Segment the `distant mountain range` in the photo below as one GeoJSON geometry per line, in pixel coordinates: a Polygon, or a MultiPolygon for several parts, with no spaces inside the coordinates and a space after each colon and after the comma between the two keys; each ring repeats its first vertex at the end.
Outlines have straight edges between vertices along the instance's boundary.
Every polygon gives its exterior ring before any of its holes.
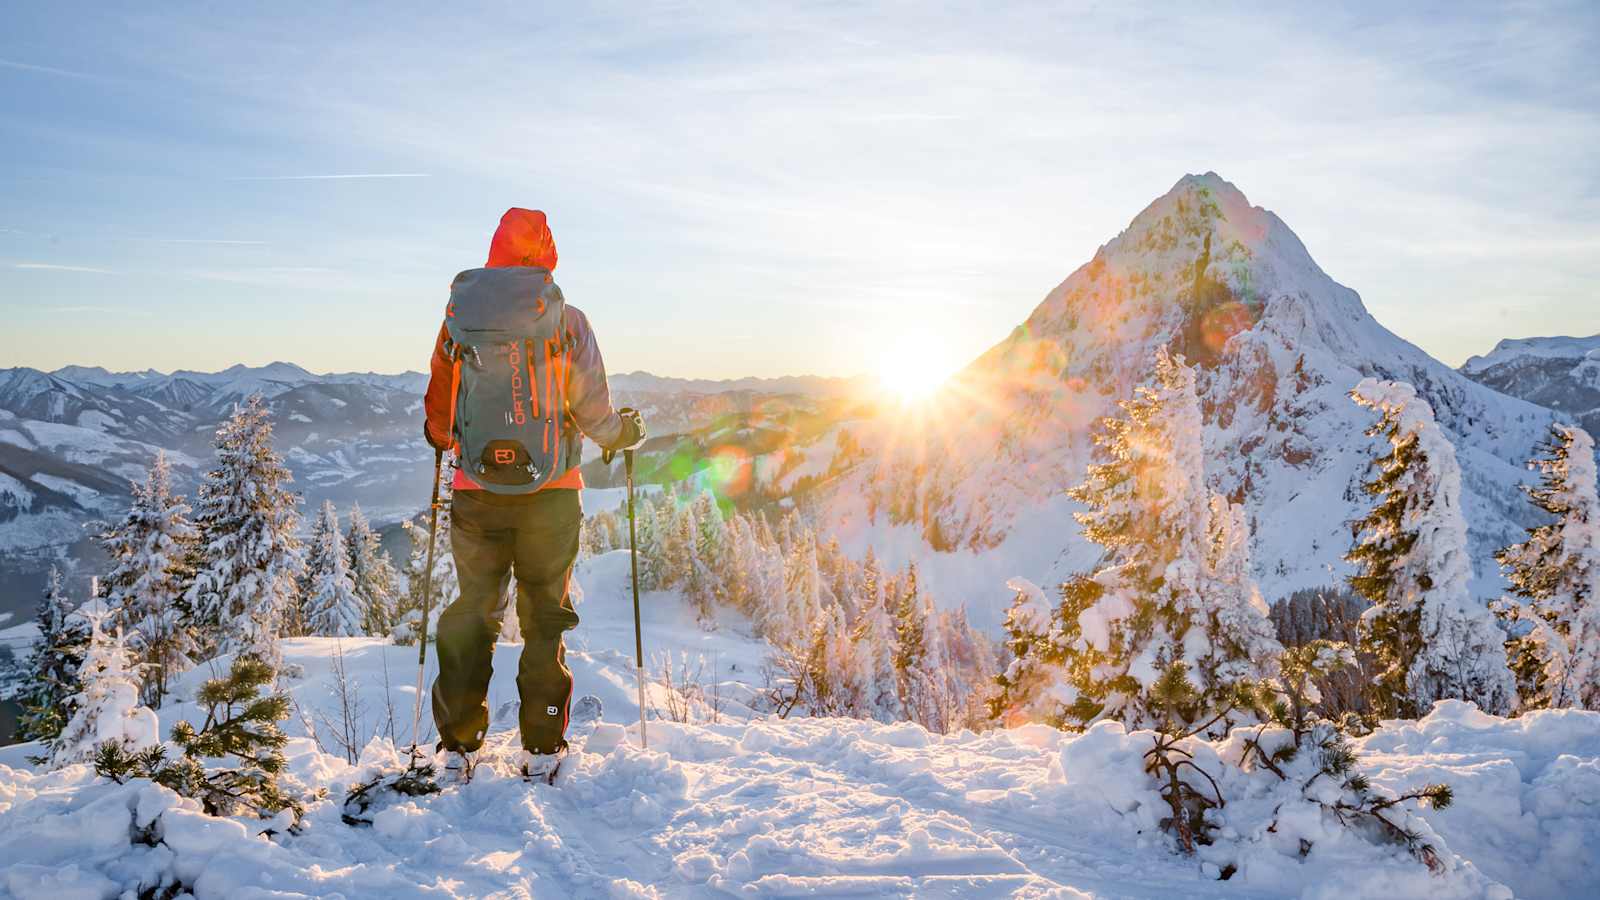
{"type": "Polygon", "coordinates": [[[1501,340],[1490,353],[1470,358],[1459,370],[1468,377],[1503,393],[1543,405],[1582,425],[1591,435],[1600,436],[1600,334],[1588,337],[1541,337],[1501,340]]]}
{"type": "Polygon", "coordinates": [[[642,371],[611,375],[609,380],[613,390],[637,393],[689,393],[712,394],[738,391],[765,394],[801,395],[819,397],[836,396],[858,391],[871,386],[872,378],[864,375],[847,378],[812,376],[787,376],[771,378],[749,377],[723,380],[691,379],[658,376],[642,371]]]}
{"type": "MultiPolygon", "coordinates": [[[[68,366],[49,373],[29,368],[0,369],[0,613],[32,605],[37,584],[48,565],[62,557],[94,561],[93,524],[120,514],[127,504],[131,481],[141,478],[159,448],[170,454],[180,490],[190,494],[211,460],[213,432],[238,402],[259,391],[272,411],[277,449],[284,455],[309,506],[330,498],[343,509],[356,501],[379,523],[399,520],[424,505],[432,455],[421,439],[421,398],[428,378],[419,372],[315,374],[290,362],[254,367],[237,365],[219,372],[112,372],[100,367],[68,366]]],[[[641,409],[661,447],[685,454],[697,447],[695,434],[758,407],[763,410],[765,443],[782,443],[771,435],[793,426],[785,414],[811,410],[816,400],[847,390],[847,380],[810,377],[716,381],[663,378],[638,372],[612,378],[616,403],[641,409]]],[[[596,483],[608,483],[607,473],[596,472],[596,483]]]]}

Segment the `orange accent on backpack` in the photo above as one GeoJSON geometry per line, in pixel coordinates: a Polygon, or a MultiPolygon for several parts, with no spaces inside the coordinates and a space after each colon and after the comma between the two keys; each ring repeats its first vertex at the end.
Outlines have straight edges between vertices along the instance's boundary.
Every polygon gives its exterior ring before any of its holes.
{"type": "Polygon", "coordinates": [[[447,430],[447,438],[452,441],[453,448],[459,452],[459,442],[455,437],[454,425],[456,418],[457,404],[461,374],[461,356],[459,348],[455,348],[453,355],[450,395],[450,403],[447,430]]]}

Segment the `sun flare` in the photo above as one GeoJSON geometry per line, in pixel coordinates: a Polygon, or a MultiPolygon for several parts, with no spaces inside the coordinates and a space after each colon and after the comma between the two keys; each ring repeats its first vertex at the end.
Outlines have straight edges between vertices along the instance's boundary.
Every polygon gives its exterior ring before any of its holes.
{"type": "Polygon", "coordinates": [[[931,341],[907,338],[887,350],[876,375],[884,391],[903,404],[911,405],[925,401],[939,389],[952,373],[948,355],[931,341]]]}

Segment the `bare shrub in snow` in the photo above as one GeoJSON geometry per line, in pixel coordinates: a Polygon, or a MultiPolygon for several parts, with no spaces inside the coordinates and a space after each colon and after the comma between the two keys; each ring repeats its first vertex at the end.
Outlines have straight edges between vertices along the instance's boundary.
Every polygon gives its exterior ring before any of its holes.
{"type": "MultiPolygon", "coordinates": [[[[359,685],[349,675],[341,642],[335,644],[335,651],[330,664],[334,680],[333,692],[334,696],[333,713],[316,713],[318,744],[322,744],[320,736],[327,733],[335,750],[350,764],[356,764],[362,749],[376,733],[367,723],[367,706],[359,685]]],[[[389,712],[392,727],[392,707],[389,712]]]]}

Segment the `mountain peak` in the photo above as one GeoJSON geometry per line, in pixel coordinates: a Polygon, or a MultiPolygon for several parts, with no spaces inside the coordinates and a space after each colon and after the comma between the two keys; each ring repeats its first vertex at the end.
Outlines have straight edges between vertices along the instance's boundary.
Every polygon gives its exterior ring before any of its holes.
{"type": "Polygon", "coordinates": [[[272,380],[293,379],[300,380],[314,377],[309,371],[295,364],[281,361],[275,361],[260,367],[252,367],[241,364],[236,364],[218,374],[234,377],[252,376],[272,380]]]}
{"type": "Polygon", "coordinates": [[[1222,194],[1237,195],[1239,200],[1247,203],[1241,191],[1232,183],[1222,177],[1214,171],[1209,170],[1200,174],[1189,173],[1181,177],[1168,192],[1169,195],[1177,192],[1200,189],[1205,189],[1222,194]]]}

